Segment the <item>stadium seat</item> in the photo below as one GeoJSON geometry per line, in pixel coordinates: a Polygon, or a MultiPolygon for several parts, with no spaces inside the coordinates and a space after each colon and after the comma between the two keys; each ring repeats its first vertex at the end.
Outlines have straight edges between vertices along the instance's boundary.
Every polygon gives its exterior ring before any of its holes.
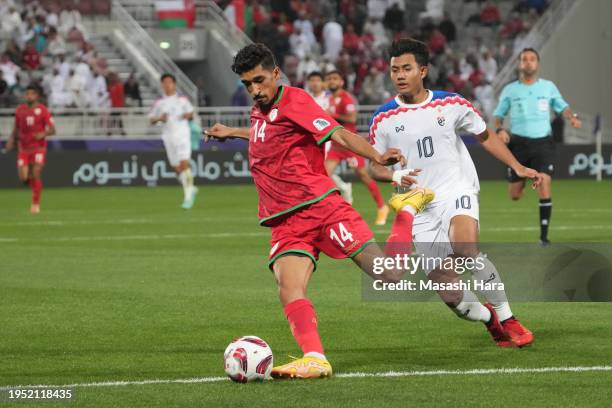
{"type": "Polygon", "coordinates": [[[78,0],[78,2],[76,3],[78,11],[84,16],[89,16],[93,14],[94,14],[94,5],[93,7],[94,0],[78,0]]]}
{"type": "Polygon", "coordinates": [[[109,0],[96,0],[92,3],[94,4],[94,14],[99,15],[110,15],[111,9],[111,1],[109,0]]]}

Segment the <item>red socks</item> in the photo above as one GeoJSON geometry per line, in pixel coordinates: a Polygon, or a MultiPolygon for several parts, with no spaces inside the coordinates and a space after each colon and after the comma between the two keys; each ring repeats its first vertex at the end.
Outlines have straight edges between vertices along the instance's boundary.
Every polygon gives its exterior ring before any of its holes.
{"type": "Polygon", "coordinates": [[[414,216],[407,211],[399,211],[397,214],[393,224],[391,232],[387,240],[385,248],[385,253],[390,256],[407,254],[410,255],[412,251],[412,229],[414,216]]]}
{"type": "Polygon", "coordinates": [[[385,204],[380,191],[376,182],[376,181],[372,180],[371,182],[366,185],[372,197],[375,201],[377,206],[377,208],[381,208],[385,206],[385,204]]]}
{"type": "Polygon", "coordinates": [[[315,352],[324,354],[320,338],[318,332],[316,315],[313,306],[309,300],[305,299],[298,299],[284,306],[284,312],[288,320],[293,335],[296,341],[302,350],[304,354],[311,352],[315,352]]]}
{"type": "Polygon", "coordinates": [[[42,181],[39,179],[31,179],[30,181],[30,185],[32,192],[32,204],[35,205],[39,205],[40,203],[40,199],[42,187],[42,181]]]}

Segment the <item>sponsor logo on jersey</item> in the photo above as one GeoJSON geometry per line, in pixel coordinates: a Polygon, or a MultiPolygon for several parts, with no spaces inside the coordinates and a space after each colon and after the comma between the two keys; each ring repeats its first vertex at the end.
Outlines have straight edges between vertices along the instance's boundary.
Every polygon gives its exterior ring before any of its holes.
{"type": "Polygon", "coordinates": [[[330,122],[322,118],[317,118],[319,119],[315,119],[313,122],[314,127],[318,130],[321,131],[329,126],[330,126],[330,122]]]}
{"type": "Polygon", "coordinates": [[[36,115],[40,115],[41,111],[41,109],[39,108],[38,108],[34,109],[35,116],[36,115]]]}
{"type": "Polygon", "coordinates": [[[445,120],[444,116],[438,116],[437,118],[437,122],[439,125],[440,126],[444,126],[445,122],[445,120]]]}
{"type": "Polygon", "coordinates": [[[398,132],[403,131],[405,130],[404,125],[400,125],[402,126],[396,127],[395,128],[396,133],[400,133],[398,132]]]}
{"type": "Polygon", "coordinates": [[[279,109],[273,108],[269,114],[269,120],[272,122],[277,118],[278,110],[279,109]]]}

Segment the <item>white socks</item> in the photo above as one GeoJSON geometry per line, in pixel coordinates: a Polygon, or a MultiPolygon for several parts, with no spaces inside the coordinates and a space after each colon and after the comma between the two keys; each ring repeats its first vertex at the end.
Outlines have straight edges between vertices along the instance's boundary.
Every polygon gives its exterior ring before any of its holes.
{"type": "Polygon", "coordinates": [[[304,354],[304,357],[313,357],[328,361],[325,355],[317,352],[309,352],[304,354]]]}
{"type": "Polygon", "coordinates": [[[193,186],[193,178],[192,173],[190,167],[178,174],[178,178],[183,187],[184,193],[184,199],[185,201],[190,199],[192,194],[193,186]]]}
{"type": "MultiPolygon", "coordinates": [[[[509,305],[505,291],[497,289],[493,290],[482,290],[478,291],[494,308],[498,316],[500,322],[512,317],[512,312],[509,305]]],[[[481,253],[479,253],[478,258],[482,261],[485,266],[481,269],[475,268],[472,271],[472,276],[475,281],[482,281],[489,283],[501,284],[502,282],[499,273],[493,263],[481,253]]]]}
{"type": "Polygon", "coordinates": [[[473,292],[469,291],[464,291],[462,300],[453,310],[458,316],[467,320],[476,321],[480,321],[487,323],[491,318],[491,312],[481,303],[473,292]]]}
{"type": "Polygon", "coordinates": [[[342,191],[344,191],[348,189],[350,184],[342,180],[340,176],[336,174],[332,174],[331,176],[332,180],[336,183],[337,187],[342,191]]]}
{"type": "Polygon", "coordinates": [[[415,208],[410,205],[407,205],[401,209],[401,211],[405,211],[411,214],[412,214],[413,217],[416,216],[417,212],[415,208]]]}

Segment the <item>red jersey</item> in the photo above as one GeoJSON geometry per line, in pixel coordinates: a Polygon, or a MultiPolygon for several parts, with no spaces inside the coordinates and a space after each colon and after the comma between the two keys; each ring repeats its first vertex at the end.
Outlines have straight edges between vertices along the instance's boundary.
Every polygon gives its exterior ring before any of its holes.
{"type": "Polygon", "coordinates": [[[330,138],[333,132],[342,127],[323,110],[305,90],[287,86],[282,86],[275,101],[267,111],[262,112],[256,104],[252,109],[250,118],[249,157],[249,165],[259,196],[259,217],[261,225],[270,225],[272,219],[318,201],[336,189],[335,183],[328,177],[324,165],[324,152],[323,143],[330,138]]]}
{"type": "MultiPolygon", "coordinates": [[[[355,101],[353,97],[349,92],[345,90],[341,90],[339,96],[334,96],[333,94],[329,96],[329,109],[332,113],[332,116],[337,115],[343,115],[350,114],[356,112],[357,106],[355,101]]],[[[339,121],[349,132],[357,133],[356,123],[351,123],[339,121]]]]}
{"type": "Polygon", "coordinates": [[[31,108],[26,104],[22,104],[17,107],[15,113],[15,127],[18,133],[19,150],[23,152],[45,150],[47,145],[46,137],[37,141],[35,135],[45,131],[50,126],[54,125],[53,118],[45,105],[39,103],[31,108]]]}
{"type": "Polygon", "coordinates": [[[121,83],[115,83],[109,87],[109,93],[111,101],[111,107],[125,107],[124,85],[121,83]]]}

